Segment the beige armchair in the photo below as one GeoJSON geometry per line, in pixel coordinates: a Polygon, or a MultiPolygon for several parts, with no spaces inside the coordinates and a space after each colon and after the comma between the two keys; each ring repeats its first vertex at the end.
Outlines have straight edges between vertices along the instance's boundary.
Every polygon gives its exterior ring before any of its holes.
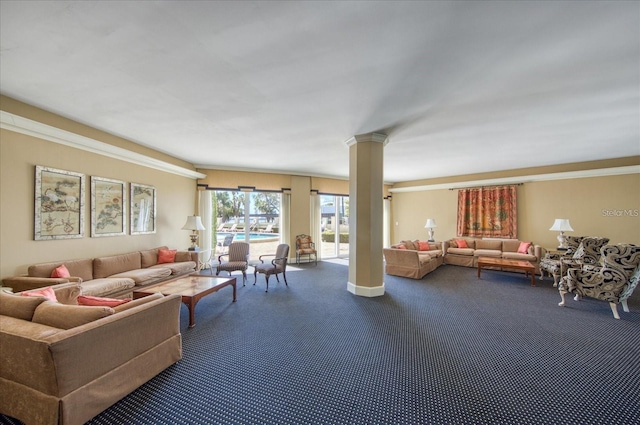
{"type": "Polygon", "coordinates": [[[223,254],[218,257],[219,264],[216,270],[216,275],[219,275],[220,271],[227,271],[230,276],[233,271],[241,271],[243,275],[243,286],[245,285],[246,279],[246,271],[248,267],[249,250],[250,246],[249,243],[243,242],[234,242],[229,245],[229,250],[227,254],[223,254]],[[227,257],[227,261],[223,261],[223,257],[227,257]]]}
{"type": "Polygon", "coordinates": [[[261,255],[259,259],[261,263],[256,265],[254,268],[254,285],[256,284],[257,278],[257,274],[260,273],[265,275],[266,285],[266,292],[268,292],[269,280],[270,275],[275,275],[278,282],[279,282],[278,274],[282,273],[286,286],[288,286],[286,278],[286,269],[289,252],[289,245],[285,244],[279,244],[275,254],[261,255]],[[267,257],[276,257],[266,264],[263,259],[267,257]]]}
{"type": "Polygon", "coordinates": [[[601,249],[603,266],[585,265],[580,268],[569,268],[567,274],[559,281],[559,290],[561,298],[560,306],[565,306],[565,295],[570,292],[575,294],[574,300],[578,301],[583,296],[608,301],[615,319],[620,319],[617,309],[617,304],[621,303],[625,312],[629,312],[627,301],[637,286],[640,279],[640,246],[620,244],[618,245],[608,245],[601,249]]]}

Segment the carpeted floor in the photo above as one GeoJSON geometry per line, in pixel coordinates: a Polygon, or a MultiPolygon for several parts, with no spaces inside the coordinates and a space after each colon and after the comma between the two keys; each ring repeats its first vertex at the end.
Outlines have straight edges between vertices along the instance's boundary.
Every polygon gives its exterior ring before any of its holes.
{"type": "Polygon", "coordinates": [[[386,295],[375,298],[356,297],[347,291],[347,262],[322,262],[288,269],[289,288],[272,278],[269,293],[265,293],[263,275],[256,286],[238,287],[238,302],[231,303],[230,287],[200,301],[196,309],[196,327],[189,330],[186,306],[181,309],[184,358],[88,423],[93,424],[472,424],[484,423],[529,424],[640,424],[637,398],[640,393],[640,305],[630,304],[631,313],[621,312],[621,320],[615,320],[606,302],[587,299],[558,308],[559,295],[548,279],[533,287],[523,274],[483,270],[483,280],[477,280],[475,269],[444,265],[420,281],[385,275],[386,295]]]}

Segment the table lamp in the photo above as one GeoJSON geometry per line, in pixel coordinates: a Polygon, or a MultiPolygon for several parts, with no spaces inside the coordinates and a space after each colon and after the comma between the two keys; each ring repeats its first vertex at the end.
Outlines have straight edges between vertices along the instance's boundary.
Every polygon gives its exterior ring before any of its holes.
{"type": "Polygon", "coordinates": [[[429,218],[424,227],[429,229],[428,231],[429,237],[428,242],[434,242],[434,232],[433,228],[437,227],[435,220],[429,218]]]}
{"type": "Polygon", "coordinates": [[[184,230],[193,230],[190,236],[191,240],[191,247],[188,248],[189,251],[194,251],[198,249],[197,243],[198,237],[198,231],[205,229],[201,221],[201,216],[188,216],[185,225],[181,228],[184,230]]]}
{"type": "Polygon", "coordinates": [[[564,234],[565,231],[574,231],[570,224],[569,219],[555,219],[555,220],[552,226],[549,230],[555,231],[559,231],[561,233],[557,237],[559,244],[558,249],[563,250],[569,249],[566,242],[566,237],[564,234]]]}

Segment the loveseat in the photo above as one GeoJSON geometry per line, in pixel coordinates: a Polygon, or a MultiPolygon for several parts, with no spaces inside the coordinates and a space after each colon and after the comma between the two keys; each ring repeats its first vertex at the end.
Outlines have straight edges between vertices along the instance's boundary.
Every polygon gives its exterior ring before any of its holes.
{"type": "Polygon", "coordinates": [[[387,274],[416,279],[421,279],[426,275],[434,270],[439,266],[443,264],[443,257],[442,244],[439,242],[425,242],[405,240],[388,248],[383,249],[385,261],[385,271],[387,274]]]}
{"type": "Polygon", "coordinates": [[[444,263],[454,265],[470,267],[477,267],[478,257],[490,257],[526,261],[531,262],[536,268],[536,273],[539,273],[539,263],[542,256],[543,249],[541,246],[531,243],[513,239],[488,239],[466,238],[455,238],[443,242],[444,258],[444,263]],[[523,252],[519,252],[519,249],[526,247],[523,252]],[[461,246],[460,241],[464,241],[465,246],[461,246]]]}
{"type": "Polygon", "coordinates": [[[131,297],[132,288],[158,283],[165,280],[189,274],[194,272],[198,263],[197,251],[173,251],[164,246],[148,250],[132,252],[118,255],[74,260],[43,263],[29,266],[27,275],[11,277],[3,279],[3,286],[12,288],[14,292],[18,292],[70,282],[77,282],[81,284],[83,295],[120,298],[125,297],[131,297]],[[62,265],[68,271],[69,277],[51,277],[62,265]]]}
{"type": "Polygon", "coordinates": [[[18,419],[26,424],[51,425],[83,424],[182,358],[179,314],[181,299],[178,295],[165,296],[158,294],[134,300],[115,307],[76,305],[81,289],[79,282],[52,286],[57,301],[50,301],[41,296],[27,296],[0,291],[0,413],[18,419]]]}

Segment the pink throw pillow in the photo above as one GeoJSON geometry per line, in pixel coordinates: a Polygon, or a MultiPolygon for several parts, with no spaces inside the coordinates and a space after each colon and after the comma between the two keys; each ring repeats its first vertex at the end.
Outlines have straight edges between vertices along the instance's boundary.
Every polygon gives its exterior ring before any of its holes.
{"type": "Polygon", "coordinates": [[[50,287],[46,287],[48,288],[43,288],[38,290],[26,291],[21,292],[22,296],[45,297],[49,300],[52,301],[57,302],[57,299],[54,290],[50,287]]]}
{"type": "Polygon", "coordinates": [[[521,242],[517,251],[517,253],[526,254],[528,253],[528,250],[531,245],[531,242],[521,242]]]}
{"type": "Polygon", "coordinates": [[[430,249],[429,243],[425,241],[419,241],[419,251],[429,251],[430,249]]]}
{"type": "Polygon", "coordinates": [[[124,304],[132,300],[130,299],[117,299],[100,297],[92,296],[78,296],[77,300],[79,305],[90,306],[98,306],[115,307],[119,305],[124,304]]]}
{"type": "Polygon", "coordinates": [[[70,273],[64,264],[63,264],[53,270],[50,277],[53,278],[67,278],[71,277],[70,273]]]}
{"type": "Polygon", "coordinates": [[[468,246],[466,240],[462,239],[456,239],[456,243],[459,249],[460,248],[468,248],[468,246]]]}
{"type": "Polygon", "coordinates": [[[158,252],[158,264],[167,263],[174,263],[177,250],[171,250],[159,249],[158,252]]]}

